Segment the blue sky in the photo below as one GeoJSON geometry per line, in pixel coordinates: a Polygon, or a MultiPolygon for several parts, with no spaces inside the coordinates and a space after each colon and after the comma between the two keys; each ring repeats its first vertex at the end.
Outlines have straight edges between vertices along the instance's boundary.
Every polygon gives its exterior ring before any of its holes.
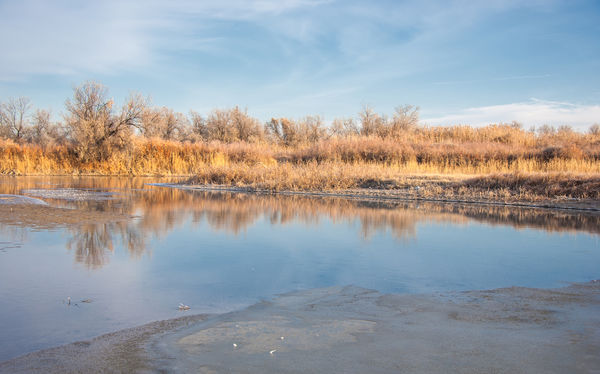
{"type": "Polygon", "coordinates": [[[168,0],[128,1],[0,0],[0,102],[15,96],[29,96],[37,107],[49,107],[58,118],[74,86],[88,79],[103,82],[118,102],[134,90],[150,96],[154,105],[166,105],[186,114],[191,108],[204,114],[214,107],[247,106],[249,113],[263,120],[281,116],[322,115],[327,122],[336,117],[354,116],[366,104],[379,112],[392,114],[394,106],[405,104],[420,105],[423,122],[433,124],[480,124],[517,120],[527,125],[570,124],[581,130],[600,120],[600,1],[518,1],[506,0],[468,1],[454,0],[438,1],[230,0],[214,1],[168,0]]]}

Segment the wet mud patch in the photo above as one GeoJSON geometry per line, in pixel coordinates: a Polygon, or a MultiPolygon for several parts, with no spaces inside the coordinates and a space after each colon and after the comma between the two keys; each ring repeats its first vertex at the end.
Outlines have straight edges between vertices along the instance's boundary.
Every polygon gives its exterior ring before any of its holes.
{"type": "Polygon", "coordinates": [[[31,189],[23,190],[22,193],[28,195],[40,198],[70,201],[102,201],[118,199],[121,196],[117,193],[99,190],[87,189],[63,188],[56,189],[31,189]]]}
{"type": "Polygon", "coordinates": [[[320,320],[305,326],[296,326],[294,321],[287,318],[277,317],[266,321],[256,320],[229,322],[224,322],[185,337],[177,343],[190,354],[197,355],[225,347],[246,354],[268,354],[272,355],[277,352],[306,351],[328,349],[335,344],[357,342],[355,334],[373,332],[375,326],[375,322],[363,320],[320,320]]]}
{"type": "Polygon", "coordinates": [[[172,332],[205,319],[205,315],[197,315],[156,322],[137,327],[103,335],[88,341],[82,341],[25,355],[9,361],[0,362],[0,373],[140,373],[152,372],[147,355],[144,350],[144,345],[150,338],[159,336],[168,331],[172,332]]]}
{"type": "Polygon", "coordinates": [[[215,317],[160,341],[154,348],[172,358],[156,366],[156,371],[197,372],[294,373],[308,372],[447,373],[588,373],[600,369],[600,349],[596,342],[600,327],[600,284],[596,282],[553,290],[513,288],[484,291],[455,292],[433,295],[387,295],[353,286],[310,290],[281,295],[271,302],[263,302],[242,311],[215,317]]]}
{"type": "Polygon", "coordinates": [[[9,226],[38,229],[51,229],[59,227],[68,227],[89,224],[97,224],[127,220],[133,218],[131,215],[116,212],[96,211],[91,211],[61,208],[44,205],[25,204],[5,205],[0,204],[0,224],[9,226]]]}

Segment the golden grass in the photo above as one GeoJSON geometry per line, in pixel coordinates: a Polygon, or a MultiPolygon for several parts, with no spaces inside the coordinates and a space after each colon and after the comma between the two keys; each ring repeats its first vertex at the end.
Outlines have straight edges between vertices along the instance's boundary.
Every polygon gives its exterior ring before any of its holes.
{"type": "Polygon", "coordinates": [[[36,145],[18,145],[9,141],[0,141],[0,174],[9,175],[125,175],[145,176],[168,175],[192,175],[196,173],[207,165],[222,166],[237,162],[248,164],[276,162],[268,154],[260,153],[258,145],[241,143],[236,144],[206,143],[184,143],[155,140],[137,140],[132,143],[131,148],[121,152],[115,152],[105,160],[84,162],[79,159],[73,150],[65,146],[54,146],[43,149],[36,145]]]}
{"type": "Polygon", "coordinates": [[[600,136],[568,132],[539,135],[508,126],[489,126],[478,130],[464,125],[447,128],[421,128],[407,133],[404,138],[355,137],[331,138],[312,143],[289,147],[263,142],[248,143],[244,142],[230,143],[210,142],[186,143],[153,139],[133,138],[129,147],[113,154],[104,161],[82,161],[73,149],[64,145],[43,148],[36,145],[19,145],[9,141],[0,141],[0,175],[69,175],[192,176],[190,183],[224,185],[274,191],[336,191],[363,188],[398,191],[414,197],[465,197],[506,201],[552,199],[557,198],[600,199],[600,136]]]}
{"type": "Polygon", "coordinates": [[[344,164],[329,162],[321,163],[312,162],[303,164],[280,164],[259,167],[237,164],[224,167],[206,167],[188,181],[189,184],[209,185],[213,184],[248,188],[252,190],[285,191],[325,191],[332,192],[359,189],[365,189],[385,191],[401,197],[427,199],[450,199],[489,200],[506,202],[535,201],[554,199],[589,199],[600,200],[600,174],[548,173],[512,173],[473,175],[465,174],[410,174],[400,167],[366,163],[344,164]]]}
{"type": "Polygon", "coordinates": [[[377,138],[360,137],[358,138],[331,139],[308,145],[289,148],[266,143],[185,143],[156,140],[135,139],[127,150],[114,153],[104,161],[81,161],[69,146],[55,146],[43,148],[36,145],[18,145],[9,141],[0,141],[0,174],[33,175],[65,175],[72,174],[89,175],[194,175],[210,167],[238,169],[248,166],[271,167],[278,165],[277,170],[286,170],[296,164],[307,170],[315,169],[314,164],[324,165],[335,164],[341,169],[348,171],[350,166],[362,165],[359,169],[373,168],[380,172],[382,167],[388,168],[392,171],[402,173],[468,174],[556,172],[600,173],[600,142],[587,141],[579,146],[557,142],[552,146],[521,147],[500,143],[444,143],[418,142],[410,143],[377,138]]]}

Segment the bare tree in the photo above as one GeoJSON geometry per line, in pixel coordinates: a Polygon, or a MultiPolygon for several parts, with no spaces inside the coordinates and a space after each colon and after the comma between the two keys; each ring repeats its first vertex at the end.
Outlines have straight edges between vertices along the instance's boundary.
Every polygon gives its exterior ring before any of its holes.
{"type": "Polygon", "coordinates": [[[49,110],[42,109],[38,109],[33,116],[32,121],[30,136],[30,142],[44,146],[48,145],[52,140],[52,138],[50,134],[52,130],[51,118],[51,114],[49,110]]]}
{"type": "Polygon", "coordinates": [[[237,138],[237,131],[232,124],[231,117],[231,112],[227,110],[214,109],[209,115],[206,120],[206,127],[209,140],[216,140],[226,142],[234,142],[237,138]]]}
{"type": "Polygon", "coordinates": [[[115,113],[113,107],[114,101],[107,98],[107,89],[101,84],[94,82],[87,82],[74,89],[73,100],[69,99],[65,103],[68,113],[65,118],[66,125],[69,129],[71,138],[75,145],[78,154],[83,160],[105,159],[116,149],[123,149],[130,141],[133,126],[138,128],[146,102],[139,94],[131,94],[119,112],[115,113]]]}
{"type": "Polygon", "coordinates": [[[19,143],[24,141],[29,124],[28,112],[30,111],[31,107],[30,99],[25,97],[21,97],[17,98],[10,98],[7,103],[2,103],[0,107],[0,135],[11,138],[12,139],[19,143]]]}
{"type": "Polygon", "coordinates": [[[552,135],[556,133],[556,129],[552,126],[545,124],[541,126],[535,131],[537,131],[539,135],[545,136],[552,135]]]}
{"type": "Polygon", "coordinates": [[[339,119],[337,118],[333,120],[333,121],[329,131],[331,136],[338,137],[342,137],[355,136],[360,135],[360,129],[353,118],[343,118],[339,119]]]}
{"type": "Polygon", "coordinates": [[[154,108],[145,108],[142,114],[138,129],[141,135],[147,138],[160,137],[160,130],[161,114],[160,109],[154,108]]]}
{"type": "Polygon", "coordinates": [[[183,140],[186,133],[186,129],[189,128],[190,124],[186,116],[179,112],[175,112],[171,109],[167,109],[164,113],[165,125],[164,127],[163,138],[167,140],[176,140],[180,141],[183,140]]]}
{"type": "Polygon", "coordinates": [[[192,119],[194,132],[200,135],[207,140],[216,140],[225,142],[242,141],[250,142],[262,139],[263,135],[262,129],[258,120],[248,115],[246,110],[242,111],[237,107],[233,107],[235,108],[222,110],[218,109],[212,111],[205,120],[198,114],[192,111],[192,119]]]}
{"type": "Polygon", "coordinates": [[[562,125],[558,127],[557,132],[563,135],[569,135],[573,134],[574,130],[573,129],[570,125],[562,125]]]}
{"type": "Polygon", "coordinates": [[[600,135],[600,124],[596,123],[594,123],[594,124],[590,126],[589,131],[590,134],[596,136],[600,135]]]}
{"type": "Polygon", "coordinates": [[[0,102],[0,138],[10,138],[10,127],[8,124],[8,118],[5,112],[4,111],[4,104],[0,102]]]}
{"type": "Polygon", "coordinates": [[[388,135],[394,137],[399,137],[406,133],[414,130],[418,126],[419,122],[419,107],[414,106],[410,105],[403,105],[395,108],[395,112],[391,121],[389,124],[390,127],[388,135]]]}
{"type": "Polygon", "coordinates": [[[194,136],[198,137],[202,140],[207,141],[209,138],[208,130],[206,125],[206,121],[202,115],[195,111],[191,111],[189,116],[191,120],[191,131],[194,136]]]}
{"type": "Polygon", "coordinates": [[[237,106],[230,111],[230,116],[231,124],[235,129],[237,139],[246,142],[258,140],[262,138],[262,130],[260,124],[258,120],[252,117],[247,114],[247,109],[241,111],[237,106]]]}
{"type": "Polygon", "coordinates": [[[374,111],[370,106],[365,106],[361,112],[359,113],[359,117],[361,125],[361,135],[367,136],[376,135],[380,134],[384,119],[376,113],[374,111]]]}
{"type": "Polygon", "coordinates": [[[283,145],[290,146],[296,145],[301,142],[300,131],[297,124],[293,121],[286,118],[281,118],[277,119],[273,118],[265,124],[265,129],[272,141],[277,142],[283,145]]]}
{"type": "Polygon", "coordinates": [[[327,134],[327,130],[324,126],[322,118],[319,116],[307,116],[297,122],[297,126],[299,131],[300,141],[314,143],[326,138],[327,134]]]}
{"type": "Polygon", "coordinates": [[[148,138],[158,137],[167,140],[182,140],[183,136],[186,132],[186,128],[189,127],[189,121],[183,114],[174,112],[173,110],[166,107],[160,108],[148,108],[144,109],[139,126],[140,131],[142,135],[148,138]]]}

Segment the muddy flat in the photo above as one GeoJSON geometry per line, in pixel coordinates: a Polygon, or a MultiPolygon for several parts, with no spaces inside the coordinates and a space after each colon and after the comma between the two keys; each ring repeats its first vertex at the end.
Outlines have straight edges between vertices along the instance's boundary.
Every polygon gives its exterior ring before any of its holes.
{"type": "Polygon", "coordinates": [[[131,215],[122,214],[113,212],[92,211],[88,211],[34,204],[0,204],[0,223],[1,225],[48,229],[58,227],[70,227],[75,225],[92,224],[99,224],[108,222],[125,221],[131,218],[131,215]]]}
{"type": "Polygon", "coordinates": [[[595,281],[556,289],[511,288],[426,295],[392,295],[352,286],[323,288],[285,294],[272,300],[259,303],[240,311],[225,314],[193,316],[155,323],[102,336],[95,339],[33,353],[0,364],[0,373],[124,372],[277,373],[536,373],[597,373],[600,368],[600,282],[595,281]]]}

